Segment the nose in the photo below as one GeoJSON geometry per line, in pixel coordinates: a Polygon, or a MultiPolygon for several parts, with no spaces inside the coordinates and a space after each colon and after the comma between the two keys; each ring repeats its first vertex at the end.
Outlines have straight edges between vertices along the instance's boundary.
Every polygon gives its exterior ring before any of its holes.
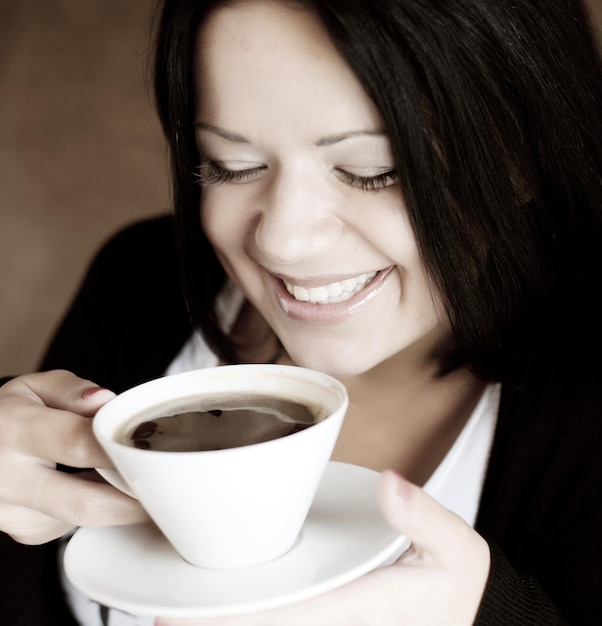
{"type": "Polygon", "coordinates": [[[311,172],[309,168],[297,168],[290,171],[282,170],[276,173],[266,187],[261,199],[260,213],[255,233],[255,242],[262,254],[272,262],[287,265],[297,263],[332,250],[341,237],[343,230],[343,224],[337,213],[337,193],[318,172],[311,172]]]}

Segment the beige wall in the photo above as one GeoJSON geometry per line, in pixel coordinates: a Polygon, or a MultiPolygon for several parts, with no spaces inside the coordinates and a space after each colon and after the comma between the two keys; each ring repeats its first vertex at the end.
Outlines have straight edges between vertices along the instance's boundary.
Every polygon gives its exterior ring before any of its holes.
{"type": "MultiPolygon", "coordinates": [[[[124,223],[164,211],[168,203],[163,145],[144,82],[149,13],[153,0],[0,0],[0,375],[32,370],[93,254],[102,240],[124,223]]],[[[602,25],[602,0],[589,0],[599,24],[602,25]]]]}
{"type": "Polygon", "coordinates": [[[119,226],[143,216],[164,211],[168,203],[166,167],[160,130],[156,123],[144,77],[151,0],[0,0],[0,375],[31,371],[100,241],[119,226]]]}

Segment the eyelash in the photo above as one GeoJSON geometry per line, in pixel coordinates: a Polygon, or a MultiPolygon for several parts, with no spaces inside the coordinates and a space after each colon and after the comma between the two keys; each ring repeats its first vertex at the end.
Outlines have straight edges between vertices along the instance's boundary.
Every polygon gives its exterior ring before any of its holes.
{"type": "MultiPolygon", "coordinates": [[[[193,172],[200,187],[209,187],[227,183],[242,184],[253,181],[255,176],[260,172],[266,169],[266,165],[248,169],[236,170],[229,170],[212,161],[205,161],[200,164],[197,172],[193,172]]],[[[376,191],[396,183],[397,177],[395,170],[390,170],[374,176],[360,176],[335,167],[336,174],[349,186],[364,191],[376,191]]]]}
{"type": "Polygon", "coordinates": [[[263,166],[240,170],[229,170],[222,167],[216,163],[211,161],[204,161],[199,165],[198,172],[194,172],[198,183],[203,187],[208,187],[228,183],[241,184],[252,181],[254,175],[266,168],[263,166]]]}
{"type": "Polygon", "coordinates": [[[395,170],[390,170],[374,176],[361,176],[339,169],[335,170],[343,180],[347,184],[351,187],[357,188],[363,191],[377,191],[383,188],[387,187],[396,183],[397,179],[395,170]]]}

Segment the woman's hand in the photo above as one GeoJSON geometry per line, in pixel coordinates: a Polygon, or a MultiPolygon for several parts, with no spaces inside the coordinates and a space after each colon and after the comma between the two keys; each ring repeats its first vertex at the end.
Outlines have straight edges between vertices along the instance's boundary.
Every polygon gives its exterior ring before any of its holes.
{"type": "Polygon", "coordinates": [[[380,491],[381,507],[389,523],[403,534],[412,539],[412,547],[392,566],[379,569],[341,588],[306,601],[267,611],[248,615],[204,620],[158,619],[155,626],[338,626],[435,626],[470,626],[474,621],[488,576],[490,559],[488,545],[475,531],[456,515],[440,505],[419,488],[392,472],[385,472],[381,478],[380,491]]]}
{"type": "Polygon", "coordinates": [[[95,482],[86,474],[66,474],[55,469],[56,462],[78,468],[113,467],[93,435],[91,416],[115,394],[67,372],[59,370],[17,377],[0,388],[0,529],[21,543],[38,544],[57,538],[75,526],[84,525],[99,526],[147,521],[148,517],[137,502],[108,485],[95,482]]]}

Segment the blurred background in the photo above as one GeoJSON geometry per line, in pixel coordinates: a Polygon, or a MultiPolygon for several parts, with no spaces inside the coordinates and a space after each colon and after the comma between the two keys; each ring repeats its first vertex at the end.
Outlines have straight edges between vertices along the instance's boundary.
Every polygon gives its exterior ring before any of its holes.
{"type": "MultiPolygon", "coordinates": [[[[24,373],[33,370],[98,246],[123,224],[168,211],[169,201],[164,145],[154,112],[146,74],[150,41],[150,20],[154,0],[0,0],[0,375],[24,373]]],[[[601,32],[602,28],[602,0],[587,0],[601,32]]]]}
{"type": "Polygon", "coordinates": [[[32,371],[98,246],[119,227],[138,219],[168,210],[167,169],[161,131],[156,121],[146,73],[150,43],[150,24],[153,0],[0,0],[0,376],[32,371]]]}

